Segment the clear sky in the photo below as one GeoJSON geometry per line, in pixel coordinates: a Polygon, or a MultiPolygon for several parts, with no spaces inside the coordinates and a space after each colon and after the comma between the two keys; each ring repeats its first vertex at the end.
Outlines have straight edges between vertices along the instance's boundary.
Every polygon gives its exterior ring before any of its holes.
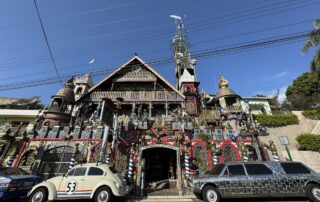
{"type": "MultiPolygon", "coordinates": [[[[222,1],[212,0],[193,1],[189,0],[50,0],[37,0],[39,9],[58,70],[61,75],[82,72],[87,72],[99,69],[113,69],[127,62],[136,52],[145,62],[172,57],[170,42],[175,32],[175,23],[168,15],[173,14],[183,16],[183,22],[188,32],[191,54],[195,54],[207,50],[220,49],[232,45],[306,31],[313,28],[313,19],[319,18],[320,0],[226,0],[222,1]],[[95,63],[89,64],[91,58],[95,58],[95,63]]],[[[271,95],[278,89],[283,91],[298,75],[309,70],[309,64],[315,50],[313,50],[304,55],[300,52],[304,40],[300,40],[281,45],[276,44],[270,47],[257,48],[247,51],[210,56],[205,58],[199,58],[196,71],[201,89],[213,94],[217,89],[218,76],[221,72],[229,82],[232,89],[242,96],[252,96],[258,93],[271,95]]],[[[5,87],[18,82],[45,79],[56,76],[44,39],[36,12],[33,0],[0,0],[0,87],[5,87]]],[[[5,91],[0,91],[0,96],[13,97],[22,97],[41,96],[42,101],[47,104],[50,100],[51,95],[55,94],[60,88],[62,84],[55,84],[5,91]]],[[[172,61],[165,64],[152,66],[174,85],[174,67],[172,61]]],[[[93,78],[95,83],[104,78],[106,74],[101,74],[93,78]]]]}

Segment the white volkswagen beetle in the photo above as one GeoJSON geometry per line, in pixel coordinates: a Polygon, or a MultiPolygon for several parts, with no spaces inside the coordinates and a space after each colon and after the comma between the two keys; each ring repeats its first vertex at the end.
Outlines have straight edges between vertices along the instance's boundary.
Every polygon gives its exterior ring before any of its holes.
{"type": "Polygon", "coordinates": [[[71,169],[66,175],[52,178],[36,185],[32,189],[28,194],[30,202],[44,202],[48,200],[50,201],[58,199],[68,200],[79,199],[92,199],[94,198],[96,202],[109,202],[112,196],[123,196],[127,194],[128,190],[124,180],[121,175],[117,173],[115,169],[106,164],[87,163],[89,164],[78,165],[71,169]]]}

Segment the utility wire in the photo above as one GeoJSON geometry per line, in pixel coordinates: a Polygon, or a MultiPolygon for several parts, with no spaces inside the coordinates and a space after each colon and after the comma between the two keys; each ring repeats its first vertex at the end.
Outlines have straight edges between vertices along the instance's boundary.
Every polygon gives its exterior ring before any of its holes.
{"type": "MultiPolygon", "coordinates": [[[[210,57],[218,55],[228,54],[237,52],[241,51],[250,50],[260,47],[272,46],[273,45],[285,43],[288,44],[288,42],[293,41],[300,40],[305,38],[309,36],[310,34],[306,32],[301,32],[303,33],[298,33],[294,34],[284,37],[275,39],[265,40],[261,40],[258,42],[251,43],[247,43],[243,45],[238,45],[231,47],[232,46],[222,49],[211,50],[203,51],[193,55],[193,58],[198,58],[196,59],[210,57]]],[[[53,77],[48,77],[50,78],[46,78],[35,80],[27,81],[16,83],[12,83],[4,85],[0,85],[0,91],[10,90],[22,88],[38,86],[51,84],[57,82],[57,79],[53,77]]],[[[151,61],[145,64],[151,65],[155,66],[156,65],[164,64],[172,62],[172,57],[168,57],[163,59],[151,61]]],[[[106,73],[116,70],[114,69],[105,69],[103,70],[98,70],[90,72],[93,76],[101,75],[102,73],[106,73]]],[[[68,74],[61,77],[67,78],[74,74],[68,74]]],[[[75,74],[78,75],[80,74],[75,74]]]]}
{"type": "Polygon", "coordinates": [[[41,28],[45,39],[46,45],[48,49],[52,63],[53,65],[58,79],[61,84],[62,86],[63,84],[63,83],[60,77],[60,74],[59,73],[54,59],[53,56],[49,43],[47,37],[43,24],[39,11],[36,1],[37,0],[34,0],[34,3],[38,17],[38,18],[40,22],[41,28]]]}
{"type": "MultiPolygon", "coordinates": [[[[73,49],[59,52],[61,53],[56,54],[56,57],[60,58],[61,57],[66,58],[67,57],[66,53],[72,54],[69,56],[75,57],[81,55],[87,54],[87,51],[93,50],[95,51],[100,47],[104,49],[109,46],[113,44],[126,43],[125,45],[127,46],[133,41],[137,44],[137,39],[141,39],[143,43],[145,39],[149,39],[149,41],[161,39],[159,38],[166,38],[171,35],[172,31],[168,32],[169,31],[162,32],[164,31],[161,32],[151,33],[140,35],[133,40],[132,38],[122,39],[114,41],[114,40],[110,43],[100,43],[88,46],[82,47],[72,50],[73,49]],[[153,37],[158,36],[155,38],[153,37]],[[80,53],[85,52],[82,54],[80,53]]],[[[238,18],[241,17],[246,17],[242,15],[239,16],[235,15],[236,14],[243,14],[243,13],[252,15],[253,14],[257,12],[252,12],[252,10],[245,10],[247,11],[239,12],[232,15],[227,15],[230,17],[234,17],[235,18],[225,20],[220,20],[227,18],[224,16],[213,19],[217,21],[216,23],[221,23],[217,25],[219,25],[227,23],[237,17],[237,21],[230,22],[229,24],[233,24],[234,23],[239,22],[242,20],[238,18]]],[[[281,8],[283,7],[283,5],[279,7],[279,5],[274,4],[270,4],[272,5],[262,7],[258,7],[258,9],[267,8],[272,11],[276,9],[281,8]]],[[[199,31],[204,29],[208,29],[208,27],[204,27],[200,29],[196,29],[198,24],[194,23],[190,23],[190,28],[187,30],[199,31]]],[[[292,4],[288,4],[284,5],[284,6],[288,6],[297,5],[297,3],[302,3],[300,2],[291,2],[291,0],[290,1],[289,1],[292,4]]],[[[42,63],[46,62],[48,58],[44,57],[41,62],[42,63]]],[[[260,15],[254,15],[251,19],[255,19],[260,15]]],[[[281,12],[287,11],[291,9],[284,9],[286,10],[281,10],[281,12]]],[[[262,10],[257,14],[261,14],[264,10],[262,10]]],[[[211,22],[211,29],[213,24],[216,24],[211,22]]],[[[35,58],[34,57],[36,63],[37,62],[37,58],[35,58]]],[[[275,14],[275,12],[271,13],[267,13],[270,14],[275,14]]],[[[250,20],[250,19],[245,19],[245,21],[250,20]]],[[[197,23],[202,23],[202,20],[197,23]]],[[[287,3],[288,1],[285,2],[281,2],[283,3],[287,3]]],[[[10,65],[8,64],[2,64],[5,65],[10,65]]],[[[314,2],[316,3],[320,3],[320,2],[314,2]]],[[[38,56],[38,59],[41,59],[41,57],[39,58],[38,56]]],[[[34,58],[29,58],[32,60],[34,58]]],[[[113,47],[113,49],[115,48],[117,47],[113,47]]],[[[308,6],[310,6],[309,3],[308,6]]],[[[295,9],[297,8],[296,6],[295,9]]]]}

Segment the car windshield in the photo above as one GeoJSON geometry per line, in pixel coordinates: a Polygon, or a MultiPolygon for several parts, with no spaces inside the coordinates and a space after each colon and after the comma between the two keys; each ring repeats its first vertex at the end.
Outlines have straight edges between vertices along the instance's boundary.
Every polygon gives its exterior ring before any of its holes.
{"type": "Polygon", "coordinates": [[[0,168],[0,175],[3,176],[9,176],[24,175],[30,175],[30,174],[23,170],[19,168],[0,168]]]}
{"type": "Polygon", "coordinates": [[[209,171],[205,172],[206,175],[219,175],[223,169],[225,165],[223,164],[218,164],[220,165],[216,165],[209,171]]]}

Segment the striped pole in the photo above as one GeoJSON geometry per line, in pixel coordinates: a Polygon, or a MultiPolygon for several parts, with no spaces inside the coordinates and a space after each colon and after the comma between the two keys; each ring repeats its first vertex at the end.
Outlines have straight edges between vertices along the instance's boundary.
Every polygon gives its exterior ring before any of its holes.
{"type": "Polygon", "coordinates": [[[74,157],[73,156],[70,160],[69,165],[69,170],[73,168],[75,165],[76,161],[74,157]]]}
{"type": "Polygon", "coordinates": [[[218,156],[219,150],[216,145],[216,143],[212,142],[211,149],[212,156],[212,160],[214,165],[218,165],[219,163],[219,158],[218,156]]]}
{"type": "Polygon", "coordinates": [[[134,159],[134,144],[133,142],[130,150],[129,164],[128,169],[128,178],[131,179],[133,175],[134,159]]]}
{"type": "Polygon", "coordinates": [[[242,156],[242,160],[245,162],[248,162],[248,158],[249,160],[247,153],[247,149],[245,145],[244,146],[244,142],[241,142],[240,144],[240,148],[242,156]]]}
{"type": "Polygon", "coordinates": [[[272,153],[273,159],[275,161],[280,161],[280,158],[277,152],[277,149],[273,141],[271,139],[269,142],[270,145],[269,148],[272,153]]]}
{"type": "Polygon", "coordinates": [[[186,145],[185,150],[185,167],[186,177],[189,178],[190,176],[190,169],[189,160],[188,149],[186,145]]]}

